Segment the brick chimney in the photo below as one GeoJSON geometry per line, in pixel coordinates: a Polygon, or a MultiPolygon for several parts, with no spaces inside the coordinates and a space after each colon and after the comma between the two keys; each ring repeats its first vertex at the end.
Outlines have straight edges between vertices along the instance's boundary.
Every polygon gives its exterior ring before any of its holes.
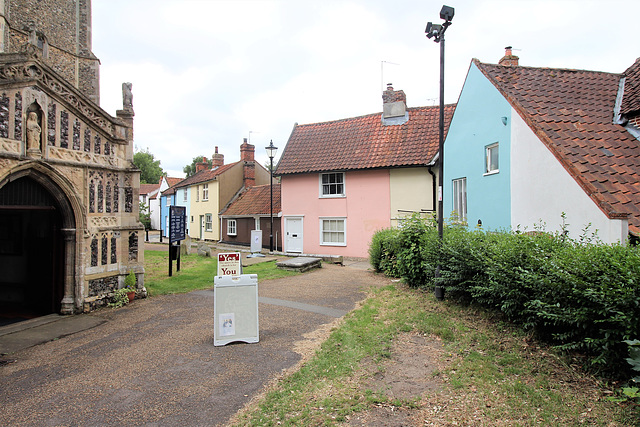
{"type": "Polygon", "coordinates": [[[387,89],[383,93],[382,97],[383,99],[383,118],[401,117],[405,116],[406,108],[406,95],[402,90],[394,91],[391,83],[387,83],[387,89]]]}
{"type": "Polygon", "coordinates": [[[200,162],[196,163],[196,173],[205,170],[209,168],[208,162],[206,157],[203,157],[203,160],[200,162]]]}
{"type": "Polygon", "coordinates": [[[212,168],[216,168],[224,165],[224,155],[218,153],[218,146],[215,146],[215,152],[212,157],[212,168]]]}
{"type": "Polygon", "coordinates": [[[255,163],[254,158],[255,150],[255,146],[248,143],[245,137],[243,143],[240,148],[241,155],[241,159],[244,163],[243,168],[243,185],[246,189],[255,185],[255,163]]]}
{"type": "Polygon", "coordinates": [[[512,54],[512,48],[511,46],[507,46],[506,48],[505,46],[505,56],[499,60],[499,65],[508,66],[518,66],[519,64],[519,57],[512,54]]]}

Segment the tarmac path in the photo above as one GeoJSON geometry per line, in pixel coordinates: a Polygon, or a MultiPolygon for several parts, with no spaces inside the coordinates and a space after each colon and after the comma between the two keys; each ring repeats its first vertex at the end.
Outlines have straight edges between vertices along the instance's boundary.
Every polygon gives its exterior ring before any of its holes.
{"type": "Polygon", "coordinates": [[[3,356],[12,362],[0,366],[0,426],[98,426],[133,425],[160,426],[222,426],[254,396],[283,371],[296,365],[301,356],[293,350],[310,333],[351,310],[364,298],[366,289],[387,284],[389,280],[362,269],[325,264],[322,268],[301,275],[259,283],[259,344],[238,343],[215,348],[213,344],[213,289],[185,294],[162,296],[139,300],[121,309],[103,309],[77,317],[92,316],[103,322],[92,328],[3,356]]]}

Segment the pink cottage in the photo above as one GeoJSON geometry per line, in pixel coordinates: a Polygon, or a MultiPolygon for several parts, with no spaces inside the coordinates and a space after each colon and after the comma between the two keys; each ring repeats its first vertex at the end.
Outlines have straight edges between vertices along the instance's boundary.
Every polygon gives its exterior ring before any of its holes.
{"type": "MultiPolygon", "coordinates": [[[[406,108],[406,96],[402,90],[396,91],[389,85],[383,96],[383,112],[374,114],[328,122],[302,125],[295,125],[275,172],[281,179],[283,242],[285,252],[313,255],[339,255],[347,257],[367,257],[372,236],[377,230],[398,225],[401,220],[415,212],[428,216],[435,212],[436,196],[439,107],[406,108]]],[[[446,105],[445,110],[445,133],[448,128],[455,105],[446,105]]]]}

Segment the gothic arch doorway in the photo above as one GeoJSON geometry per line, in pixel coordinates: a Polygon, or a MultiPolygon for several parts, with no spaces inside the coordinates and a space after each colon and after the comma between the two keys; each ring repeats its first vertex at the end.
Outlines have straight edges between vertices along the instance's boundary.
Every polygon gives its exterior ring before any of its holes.
{"type": "Polygon", "coordinates": [[[53,313],[60,313],[65,295],[66,261],[70,245],[65,244],[65,231],[76,226],[73,212],[64,193],[47,177],[33,170],[29,170],[8,178],[0,189],[0,269],[3,273],[0,277],[0,325],[53,313]]]}

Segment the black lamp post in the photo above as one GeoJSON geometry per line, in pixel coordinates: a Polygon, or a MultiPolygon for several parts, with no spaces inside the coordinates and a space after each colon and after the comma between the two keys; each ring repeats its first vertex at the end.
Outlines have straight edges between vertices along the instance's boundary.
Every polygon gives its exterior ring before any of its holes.
{"type": "MultiPolygon", "coordinates": [[[[439,117],[439,141],[438,158],[439,162],[438,191],[438,234],[441,245],[443,241],[443,186],[444,154],[443,150],[444,140],[444,72],[445,34],[446,30],[451,24],[454,14],[454,8],[444,5],[443,6],[440,12],[440,18],[446,21],[442,24],[435,24],[428,22],[425,32],[428,38],[433,38],[435,42],[440,44],[440,94],[439,117]]],[[[437,265],[435,275],[436,281],[435,292],[436,298],[440,300],[444,299],[444,288],[439,284],[440,272],[440,266],[437,265]]]]}
{"type": "Polygon", "coordinates": [[[267,154],[270,160],[270,252],[273,252],[273,159],[275,156],[277,148],[273,143],[271,139],[269,146],[266,147],[267,154]]]}

